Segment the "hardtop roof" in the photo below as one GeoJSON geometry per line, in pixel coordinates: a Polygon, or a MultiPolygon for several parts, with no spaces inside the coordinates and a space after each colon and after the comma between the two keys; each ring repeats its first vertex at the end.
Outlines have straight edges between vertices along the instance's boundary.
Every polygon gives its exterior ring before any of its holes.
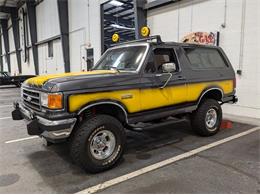
{"type": "Polygon", "coordinates": [[[118,46],[131,45],[142,45],[143,43],[147,43],[153,46],[171,46],[188,47],[196,47],[213,48],[219,48],[218,46],[202,44],[191,43],[173,42],[166,42],[162,41],[160,36],[158,35],[154,35],[156,36],[147,37],[149,38],[139,39],[135,40],[121,43],[117,44],[115,44],[112,46],[118,47],[118,46]],[[155,40],[157,41],[152,41],[155,40]]]}

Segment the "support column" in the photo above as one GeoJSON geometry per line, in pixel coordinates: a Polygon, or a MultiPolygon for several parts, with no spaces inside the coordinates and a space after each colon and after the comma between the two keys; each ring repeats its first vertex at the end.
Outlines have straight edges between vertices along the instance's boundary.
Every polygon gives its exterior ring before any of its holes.
{"type": "Polygon", "coordinates": [[[2,33],[0,36],[0,71],[3,71],[3,63],[2,50],[2,33]]]}
{"type": "Polygon", "coordinates": [[[145,3],[146,5],[146,0],[134,0],[134,6],[135,22],[135,38],[138,39],[142,38],[141,33],[140,35],[140,31],[142,27],[147,25],[147,12],[144,8],[145,3]]]}
{"type": "Polygon", "coordinates": [[[65,72],[70,72],[70,54],[69,35],[69,25],[68,6],[68,0],[57,0],[58,10],[59,19],[61,36],[61,40],[63,55],[65,72]]]}
{"type": "Polygon", "coordinates": [[[6,19],[2,19],[0,22],[1,22],[2,30],[3,34],[4,44],[6,59],[8,67],[8,72],[11,72],[10,57],[9,51],[10,53],[9,44],[8,28],[7,30],[8,26],[8,24],[6,19]]]}
{"type": "Polygon", "coordinates": [[[31,40],[32,50],[34,62],[35,70],[35,74],[38,75],[39,73],[39,66],[38,53],[38,49],[36,44],[37,42],[37,32],[36,15],[35,2],[33,1],[27,0],[26,3],[28,16],[29,22],[29,27],[31,40]]]}
{"type": "Polygon", "coordinates": [[[19,73],[22,73],[21,56],[20,49],[19,51],[20,47],[20,40],[19,29],[18,14],[18,10],[14,8],[11,12],[11,16],[12,26],[14,38],[14,42],[16,53],[18,67],[19,73]]]}

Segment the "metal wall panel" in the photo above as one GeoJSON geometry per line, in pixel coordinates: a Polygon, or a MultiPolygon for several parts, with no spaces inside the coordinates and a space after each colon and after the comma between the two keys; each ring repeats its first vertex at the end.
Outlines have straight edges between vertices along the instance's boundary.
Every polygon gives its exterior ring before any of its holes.
{"type": "Polygon", "coordinates": [[[60,34],[59,22],[58,15],[57,0],[45,0],[36,6],[36,11],[37,29],[37,33],[38,41],[41,41],[60,34]]]}
{"type": "Polygon", "coordinates": [[[61,41],[59,40],[55,40],[57,41],[53,41],[53,57],[49,57],[48,54],[48,44],[39,45],[38,47],[39,59],[39,74],[43,75],[46,74],[52,74],[63,73],[64,71],[64,64],[62,54],[61,41]]]}
{"type": "MultiPolygon", "coordinates": [[[[94,55],[94,61],[97,62],[101,55],[101,43],[100,34],[101,30],[100,25],[100,5],[99,1],[97,1],[89,0],[89,5],[90,7],[88,9],[88,0],[77,0],[75,3],[75,0],[68,0],[69,10],[69,26],[70,38],[76,41],[76,42],[70,40],[70,45],[73,42],[73,46],[70,47],[79,49],[78,48],[82,47],[82,44],[86,46],[90,44],[92,45],[90,46],[95,48],[94,55]],[[83,44],[82,42],[82,38],[78,39],[80,40],[76,40],[75,39],[73,33],[77,31],[82,31],[83,35],[83,44]],[[89,13],[88,15],[88,11],[89,9],[89,13]]],[[[72,56],[76,54],[74,52],[72,53],[71,54],[71,64],[72,70],[75,69],[79,69],[77,68],[72,68],[76,66],[81,66],[80,64],[74,65],[79,62],[79,61],[78,57],[72,56]]]]}
{"type": "Polygon", "coordinates": [[[19,73],[18,65],[17,62],[16,53],[12,53],[11,55],[10,53],[10,57],[11,71],[11,75],[18,75],[19,73]]]}

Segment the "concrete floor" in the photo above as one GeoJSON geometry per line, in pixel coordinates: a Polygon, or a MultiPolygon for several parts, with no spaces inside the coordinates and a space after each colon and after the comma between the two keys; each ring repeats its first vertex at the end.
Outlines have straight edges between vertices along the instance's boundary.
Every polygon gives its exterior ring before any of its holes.
{"type": "MultiPolygon", "coordinates": [[[[176,124],[176,125],[141,133],[127,132],[128,141],[126,153],[123,160],[114,169],[95,175],[86,173],[72,163],[68,154],[68,144],[53,145],[49,147],[45,147],[41,139],[37,138],[11,143],[4,142],[28,137],[23,121],[12,121],[9,117],[12,110],[12,102],[19,97],[19,88],[12,88],[0,87],[0,93],[0,193],[74,193],[100,183],[172,157],[199,147],[247,130],[253,127],[252,125],[234,123],[232,129],[223,129],[217,135],[207,138],[199,137],[192,132],[190,126],[186,123],[176,124]]],[[[101,193],[260,193],[259,183],[260,179],[260,141],[259,130],[253,133],[200,153],[189,158],[174,163],[164,167],[134,178],[101,191],[101,193]]]]}

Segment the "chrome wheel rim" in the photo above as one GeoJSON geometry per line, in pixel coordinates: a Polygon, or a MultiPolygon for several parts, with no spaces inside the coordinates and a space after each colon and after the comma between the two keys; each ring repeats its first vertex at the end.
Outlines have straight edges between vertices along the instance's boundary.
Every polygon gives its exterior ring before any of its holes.
{"type": "Polygon", "coordinates": [[[98,160],[103,160],[111,156],[115,149],[116,143],[116,139],[114,135],[111,131],[105,130],[103,130],[96,133],[91,140],[90,145],[90,150],[93,157],[98,160]]]}
{"type": "Polygon", "coordinates": [[[206,116],[205,121],[208,128],[211,129],[216,125],[217,119],[217,111],[213,108],[211,108],[211,110],[210,108],[206,114],[206,116]]]}

